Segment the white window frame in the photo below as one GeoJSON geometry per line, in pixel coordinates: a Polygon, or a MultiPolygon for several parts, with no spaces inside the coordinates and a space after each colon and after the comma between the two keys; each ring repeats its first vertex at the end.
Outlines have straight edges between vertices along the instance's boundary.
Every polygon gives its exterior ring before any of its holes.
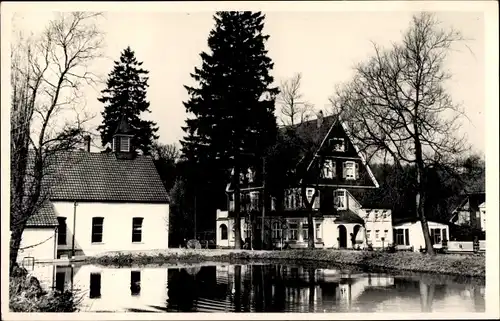
{"type": "Polygon", "coordinates": [[[120,151],[123,152],[129,152],[130,150],[130,137],[120,137],[120,151]],[[125,145],[128,148],[124,148],[125,145]],[[126,142],[126,144],[123,143],[126,142]]]}
{"type": "Polygon", "coordinates": [[[347,208],[347,193],[345,189],[337,189],[339,190],[334,190],[334,207],[338,208],[336,209],[339,210],[346,210],[347,208]],[[339,206],[337,200],[337,198],[339,198],[343,200],[341,203],[342,203],[342,206],[339,206]],[[335,195],[338,193],[342,193],[342,195],[335,195]]]}
{"type": "Polygon", "coordinates": [[[252,168],[248,168],[247,173],[248,184],[249,183],[253,183],[255,180],[255,172],[252,168]]]}
{"type": "Polygon", "coordinates": [[[281,227],[281,222],[277,221],[274,221],[272,225],[272,238],[275,239],[281,239],[283,236],[283,231],[281,227]]]}
{"type": "Polygon", "coordinates": [[[343,163],[344,165],[344,178],[347,180],[355,180],[356,178],[356,166],[354,161],[347,161],[343,163]],[[352,173],[349,173],[350,170],[352,170],[352,173]]]}
{"type": "Polygon", "coordinates": [[[255,210],[259,210],[260,193],[257,191],[253,191],[249,193],[250,201],[250,209],[255,210]]]}
{"type": "Polygon", "coordinates": [[[317,240],[322,239],[322,224],[317,222],[315,224],[315,235],[316,233],[315,238],[317,240]]]}
{"type": "Polygon", "coordinates": [[[327,159],[324,161],[323,170],[323,177],[329,179],[336,177],[336,167],[334,161],[331,159],[327,159]]]}
{"type": "Polygon", "coordinates": [[[335,137],[330,139],[330,144],[331,146],[333,151],[340,152],[345,152],[346,148],[345,139],[341,137],[335,137]],[[341,141],[341,144],[333,144],[334,141],[341,141]],[[341,148],[338,148],[339,147],[341,148]]]}
{"type": "Polygon", "coordinates": [[[302,239],[304,240],[308,240],[309,236],[308,224],[307,223],[303,223],[302,226],[302,239]]]}
{"type": "Polygon", "coordinates": [[[298,240],[298,223],[288,223],[288,239],[291,240],[298,240]],[[292,226],[295,226],[293,229],[292,226]]]}

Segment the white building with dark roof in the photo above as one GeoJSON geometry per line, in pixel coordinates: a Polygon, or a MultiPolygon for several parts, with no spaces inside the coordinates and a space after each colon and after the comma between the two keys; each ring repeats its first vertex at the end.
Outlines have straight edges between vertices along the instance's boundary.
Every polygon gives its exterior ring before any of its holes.
{"type": "Polygon", "coordinates": [[[18,260],[29,256],[35,261],[49,261],[62,256],[89,256],[109,251],[163,249],[168,248],[169,204],[168,194],[150,157],[136,154],[131,143],[131,136],[126,130],[126,123],[120,125],[113,138],[113,148],[112,152],[94,153],[87,146],[86,150],[81,150],[60,154],[52,165],[54,169],[51,179],[47,180],[48,199],[42,208],[30,218],[23,234],[18,260]]]}

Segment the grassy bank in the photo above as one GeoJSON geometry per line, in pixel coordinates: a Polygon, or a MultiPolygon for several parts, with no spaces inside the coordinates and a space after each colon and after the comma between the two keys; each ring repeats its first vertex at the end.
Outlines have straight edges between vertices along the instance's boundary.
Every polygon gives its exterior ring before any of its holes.
{"type": "Polygon", "coordinates": [[[405,252],[391,253],[372,251],[307,250],[265,251],[230,250],[200,250],[172,249],[164,251],[132,252],[112,252],[100,256],[88,258],[87,262],[96,264],[125,266],[127,265],[192,263],[209,261],[214,262],[241,263],[259,262],[276,263],[294,263],[305,264],[314,263],[315,266],[320,267],[330,264],[343,265],[355,265],[361,268],[376,270],[394,270],[479,277],[485,278],[485,255],[443,255],[429,256],[421,253],[405,252]]]}

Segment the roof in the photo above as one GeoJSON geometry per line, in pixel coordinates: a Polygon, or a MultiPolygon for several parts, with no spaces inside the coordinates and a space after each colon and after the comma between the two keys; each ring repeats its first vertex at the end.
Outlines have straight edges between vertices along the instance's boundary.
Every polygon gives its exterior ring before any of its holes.
{"type": "Polygon", "coordinates": [[[38,212],[34,215],[30,217],[25,227],[53,227],[58,226],[57,216],[54,210],[53,204],[51,202],[47,201],[42,204],[42,205],[38,212]]]}
{"type": "Polygon", "coordinates": [[[477,192],[473,193],[469,193],[463,194],[463,195],[460,202],[456,208],[452,211],[452,214],[450,218],[450,222],[451,222],[456,218],[457,212],[460,209],[464,209],[465,204],[469,203],[469,210],[471,207],[473,211],[478,211],[481,204],[485,203],[485,192],[477,192]]]}
{"type": "Polygon", "coordinates": [[[129,134],[131,133],[131,129],[125,117],[120,118],[120,122],[114,134],[129,134]]]}
{"type": "Polygon", "coordinates": [[[364,225],[364,220],[350,209],[346,209],[348,210],[341,210],[337,211],[337,213],[338,217],[333,221],[336,223],[345,223],[347,224],[352,223],[356,223],[364,225]]]}
{"type": "Polygon", "coordinates": [[[132,159],[118,159],[114,153],[94,153],[83,151],[65,152],[65,157],[58,158],[54,165],[55,169],[49,196],[50,200],[98,201],[121,202],[168,203],[168,195],[154,164],[150,157],[139,155],[132,159]]]}
{"type": "MultiPolygon", "coordinates": [[[[393,226],[398,224],[409,223],[414,223],[419,222],[419,218],[416,217],[412,217],[396,218],[394,216],[392,220],[393,226]]],[[[447,225],[449,224],[440,220],[432,219],[427,219],[428,222],[438,223],[440,224],[447,225]]]]}

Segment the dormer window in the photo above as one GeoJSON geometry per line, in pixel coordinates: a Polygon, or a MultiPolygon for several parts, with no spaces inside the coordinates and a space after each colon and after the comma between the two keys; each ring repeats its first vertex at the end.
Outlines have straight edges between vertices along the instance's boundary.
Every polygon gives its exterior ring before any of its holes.
{"type": "Polygon", "coordinates": [[[130,138],[128,137],[120,137],[120,151],[123,152],[129,152],[130,150],[130,138]]]}
{"type": "Polygon", "coordinates": [[[345,143],[344,138],[340,138],[336,137],[329,140],[329,143],[333,151],[342,152],[346,151],[345,150],[345,143]]]}

